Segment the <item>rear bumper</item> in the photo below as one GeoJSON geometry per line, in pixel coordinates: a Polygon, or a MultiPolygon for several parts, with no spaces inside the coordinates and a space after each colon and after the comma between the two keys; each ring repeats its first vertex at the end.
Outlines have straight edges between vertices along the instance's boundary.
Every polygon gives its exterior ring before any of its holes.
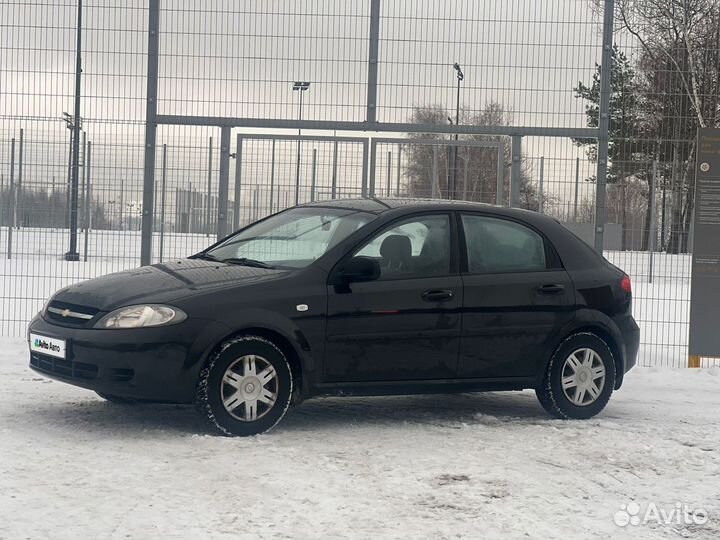
{"type": "Polygon", "coordinates": [[[619,389],[622,384],[625,374],[636,365],[640,341],[640,329],[632,315],[628,314],[626,315],[618,316],[613,319],[620,332],[622,337],[624,354],[623,357],[623,368],[622,372],[617,375],[615,388],[619,389]]]}
{"type": "Polygon", "coordinates": [[[165,327],[124,330],[105,330],[69,328],[50,323],[38,315],[30,322],[29,331],[40,335],[66,340],[66,358],[60,359],[30,351],[30,367],[45,376],[87,389],[128,398],[156,401],[186,403],[192,401],[199,371],[209,351],[229,331],[225,326],[213,321],[198,319],[189,319],[179,324],[165,327]]]}

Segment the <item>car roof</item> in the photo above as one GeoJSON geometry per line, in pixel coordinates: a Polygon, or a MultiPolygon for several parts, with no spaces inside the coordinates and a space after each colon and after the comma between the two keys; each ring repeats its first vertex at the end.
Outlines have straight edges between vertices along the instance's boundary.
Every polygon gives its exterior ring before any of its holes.
{"type": "Polygon", "coordinates": [[[543,221],[553,219],[531,211],[520,209],[514,209],[485,203],[466,201],[423,198],[350,198],[319,201],[304,204],[300,206],[335,208],[340,208],[381,214],[387,212],[398,210],[418,211],[431,210],[480,211],[509,216],[515,215],[525,220],[539,219],[543,221]]]}

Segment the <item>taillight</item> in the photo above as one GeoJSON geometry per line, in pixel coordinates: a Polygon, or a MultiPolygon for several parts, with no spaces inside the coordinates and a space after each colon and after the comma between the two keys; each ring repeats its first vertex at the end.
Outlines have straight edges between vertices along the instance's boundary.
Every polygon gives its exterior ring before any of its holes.
{"type": "Polygon", "coordinates": [[[629,276],[625,275],[624,275],[621,281],[621,287],[626,293],[631,294],[632,294],[632,286],[631,281],[629,276]]]}

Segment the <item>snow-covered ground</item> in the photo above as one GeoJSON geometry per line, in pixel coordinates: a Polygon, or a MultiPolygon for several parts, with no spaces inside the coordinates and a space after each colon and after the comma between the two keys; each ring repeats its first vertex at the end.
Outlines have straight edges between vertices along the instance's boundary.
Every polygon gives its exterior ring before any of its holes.
{"type": "Polygon", "coordinates": [[[0,341],[0,375],[5,383],[0,398],[0,538],[105,539],[137,538],[192,539],[323,538],[630,538],[637,539],[678,538],[711,539],[720,537],[720,368],[702,369],[636,368],[602,414],[591,421],[561,421],[548,418],[531,392],[310,400],[291,412],[273,433],[247,439],[217,437],[206,429],[192,408],[175,406],[118,406],[102,401],[92,393],[43,378],[28,370],[25,344],[17,339],[0,341]],[[639,503],[641,519],[650,503],[668,513],[679,503],[708,513],[709,520],[702,525],[673,523],[618,526],[613,520],[623,504],[639,503]]]}

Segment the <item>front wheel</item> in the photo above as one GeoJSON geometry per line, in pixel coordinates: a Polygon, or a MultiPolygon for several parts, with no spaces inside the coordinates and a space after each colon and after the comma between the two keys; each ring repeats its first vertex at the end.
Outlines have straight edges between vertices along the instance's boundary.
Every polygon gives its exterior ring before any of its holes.
{"type": "Polygon", "coordinates": [[[284,415],[289,405],[292,394],[292,373],[286,357],[276,345],[263,337],[247,335],[229,339],[218,348],[201,372],[196,392],[196,406],[214,428],[226,435],[249,436],[266,432],[276,425],[284,415]]]}
{"type": "Polygon", "coordinates": [[[613,354],[606,342],[593,333],[577,333],[567,338],[558,348],[549,363],[542,383],[536,390],[536,394],[543,407],[551,414],[559,418],[586,419],[594,416],[605,408],[613,391],[616,374],[613,354]]]}

